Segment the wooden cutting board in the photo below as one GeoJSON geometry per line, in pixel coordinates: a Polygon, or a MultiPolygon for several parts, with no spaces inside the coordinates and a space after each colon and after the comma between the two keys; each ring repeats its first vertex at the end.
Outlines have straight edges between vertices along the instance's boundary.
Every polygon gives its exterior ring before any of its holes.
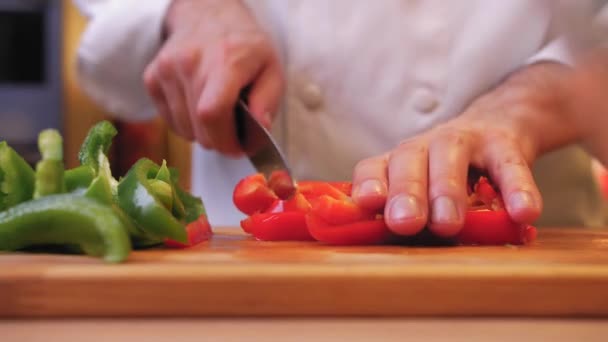
{"type": "Polygon", "coordinates": [[[0,317],[111,316],[269,316],[278,315],[407,316],[469,316],[473,315],[530,316],[608,316],[608,231],[546,229],[540,232],[539,239],[534,245],[523,247],[474,247],[410,248],[392,246],[376,247],[333,247],[312,243],[276,243],[255,241],[231,229],[218,230],[213,240],[190,250],[153,250],[134,252],[126,264],[107,265],[95,259],[80,256],[0,254],[0,317]]]}

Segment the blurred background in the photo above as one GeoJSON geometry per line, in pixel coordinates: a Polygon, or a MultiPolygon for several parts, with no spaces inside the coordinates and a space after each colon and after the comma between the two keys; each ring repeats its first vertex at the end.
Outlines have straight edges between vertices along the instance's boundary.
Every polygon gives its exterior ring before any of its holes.
{"type": "Polygon", "coordinates": [[[111,165],[116,176],[122,176],[135,161],[144,156],[159,162],[165,159],[180,171],[182,185],[189,188],[190,170],[190,145],[169,132],[161,120],[142,123],[127,123],[114,120],[94,103],[80,90],[75,72],[75,52],[86,22],[70,0],[0,0],[0,141],[6,140],[33,165],[39,158],[36,141],[39,131],[46,128],[55,128],[60,130],[64,138],[66,166],[70,168],[76,166],[78,150],[89,128],[96,122],[103,119],[111,120],[120,132],[114,142],[111,154],[111,165]]]}

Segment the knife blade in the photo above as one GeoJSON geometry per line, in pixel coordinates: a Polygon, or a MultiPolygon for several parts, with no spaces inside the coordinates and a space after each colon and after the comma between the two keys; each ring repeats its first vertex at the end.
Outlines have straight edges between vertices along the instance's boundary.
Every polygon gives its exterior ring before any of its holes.
{"type": "Polygon", "coordinates": [[[289,199],[295,192],[296,186],[296,182],[294,177],[283,153],[270,133],[255,117],[251,112],[245,100],[241,97],[238,101],[235,111],[235,119],[238,139],[241,147],[253,165],[255,169],[269,179],[272,173],[277,171],[281,171],[281,192],[276,194],[283,199],[289,199]]]}

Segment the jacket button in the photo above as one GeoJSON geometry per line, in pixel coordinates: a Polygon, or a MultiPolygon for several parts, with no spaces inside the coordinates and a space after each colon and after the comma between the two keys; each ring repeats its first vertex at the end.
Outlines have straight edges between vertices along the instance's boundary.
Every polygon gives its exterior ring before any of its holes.
{"type": "Polygon", "coordinates": [[[417,111],[423,113],[429,113],[433,111],[438,107],[439,103],[438,99],[433,95],[433,93],[426,89],[418,89],[413,93],[411,100],[412,107],[417,111]]]}
{"type": "Polygon", "coordinates": [[[322,106],[323,98],[320,87],[314,84],[310,83],[302,85],[299,92],[299,96],[304,105],[310,110],[315,110],[322,106]]]}

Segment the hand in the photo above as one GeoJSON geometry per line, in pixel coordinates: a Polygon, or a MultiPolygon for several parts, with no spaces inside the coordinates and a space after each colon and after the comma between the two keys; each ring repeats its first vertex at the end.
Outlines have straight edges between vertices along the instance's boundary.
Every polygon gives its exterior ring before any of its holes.
{"type": "Polygon", "coordinates": [[[258,25],[246,7],[238,0],[174,0],[170,6],[166,19],[166,41],[156,57],[148,66],[144,74],[144,83],[159,113],[178,134],[189,140],[195,140],[207,149],[214,149],[225,154],[235,156],[241,154],[236,134],[234,110],[237,99],[244,88],[249,87],[248,101],[250,109],[263,124],[269,127],[272,119],[270,113],[275,113],[283,90],[284,81],[280,64],[269,38],[258,25]]]}
{"type": "Polygon", "coordinates": [[[608,87],[608,48],[604,47],[597,47],[589,51],[579,58],[572,79],[569,83],[572,95],[570,110],[572,118],[582,133],[582,144],[588,151],[592,155],[604,165],[608,165],[608,134],[604,131],[608,125],[608,106],[605,91],[608,87]]]}
{"type": "Polygon", "coordinates": [[[353,197],[358,204],[371,209],[384,209],[386,223],[393,232],[402,235],[414,235],[426,226],[436,235],[445,237],[454,236],[462,227],[467,206],[467,173],[470,166],[487,171],[492,179],[499,187],[509,214],[516,222],[531,223],[540,215],[542,208],[542,199],[531,172],[530,165],[539,154],[575,140],[580,135],[569,121],[563,106],[568,69],[558,64],[544,63],[530,66],[514,74],[499,86],[476,100],[459,116],[424,133],[404,141],[388,153],[362,161],[355,167],[353,197]]]}

